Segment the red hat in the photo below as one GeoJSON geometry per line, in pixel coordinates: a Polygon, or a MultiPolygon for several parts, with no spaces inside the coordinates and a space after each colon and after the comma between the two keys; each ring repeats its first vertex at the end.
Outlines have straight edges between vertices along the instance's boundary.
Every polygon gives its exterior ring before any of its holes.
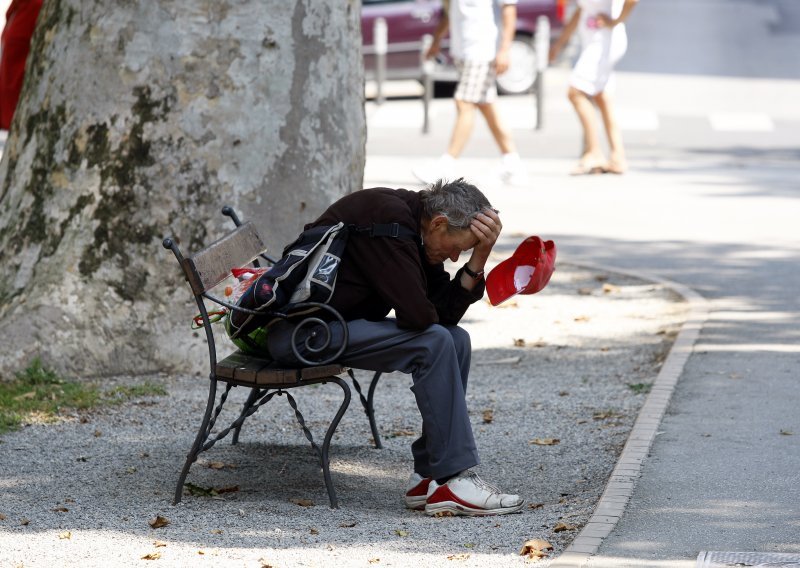
{"type": "Polygon", "coordinates": [[[543,241],[539,236],[530,236],[522,242],[511,257],[503,261],[490,271],[486,279],[486,287],[491,303],[494,307],[517,294],[533,294],[543,289],[549,281],[555,268],[556,247],[553,241],[543,241]]]}

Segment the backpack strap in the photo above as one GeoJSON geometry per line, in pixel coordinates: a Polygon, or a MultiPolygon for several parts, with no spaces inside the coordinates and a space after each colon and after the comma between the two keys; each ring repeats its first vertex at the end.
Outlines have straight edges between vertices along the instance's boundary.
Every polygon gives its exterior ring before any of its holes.
{"type": "Polygon", "coordinates": [[[419,241],[419,236],[416,232],[409,228],[396,222],[393,223],[383,224],[374,223],[367,226],[357,226],[353,224],[347,226],[350,234],[359,235],[363,235],[371,237],[376,237],[399,238],[419,241]]]}

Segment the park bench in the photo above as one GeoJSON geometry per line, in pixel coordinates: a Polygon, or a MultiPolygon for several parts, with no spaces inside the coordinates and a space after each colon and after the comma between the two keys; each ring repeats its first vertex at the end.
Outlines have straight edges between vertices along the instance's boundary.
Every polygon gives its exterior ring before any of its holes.
{"type": "MultiPolygon", "coordinates": [[[[281,367],[272,361],[237,351],[223,358],[218,357],[215,333],[225,333],[223,326],[214,326],[206,302],[250,313],[254,312],[229,304],[214,294],[214,289],[230,276],[232,268],[275,262],[265,253],[266,247],[251,222],[242,223],[231,207],[224,207],[222,212],[233,220],[235,228],[203,249],[184,257],[174,237],[166,237],[162,244],[174,254],[190,287],[200,313],[199,320],[206,334],[210,367],[207,405],[198,431],[179,476],[173,501],[176,505],[181,501],[185,482],[190,468],[200,454],[212,448],[216,443],[232,433],[232,444],[237,443],[244,421],[276,396],[285,396],[319,461],[332,509],[339,508],[329,469],[329,451],[331,439],[349,404],[352,395],[348,385],[339,375],[348,373],[358,393],[370,423],[376,448],[382,447],[374,418],[373,397],[381,373],[375,373],[365,397],[352,370],[336,362],[336,358],[345,350],[347,339],[347,328],[341,315],[328,305],[310,303],[294,306],[298,312],[304,313],[308,307],[327,311],[332,318],[340,322],[344,331],[341,345],[333,345],[333,355],[322,359],[310,360],[295,350],[295,355],[305,366],[294,368],[281,367]],[[295,388],[326,383],[335,383],[343,390],[343,400],[327,429],[321,446],[316,443],[295,400],[290,391],[295,388]],[[214,428],[231,390],[237,387],[250,388],[247,398],[235,421],[215,433],[214,428]],[[224,390],[217,388],[224,383],[224,390]]],[[[308,325],[322,326],[320,332],[331,338],[329,325],[315,315],[295,315],[291,313],[268,312],[291,322],[297,331],[308,325]]]]}

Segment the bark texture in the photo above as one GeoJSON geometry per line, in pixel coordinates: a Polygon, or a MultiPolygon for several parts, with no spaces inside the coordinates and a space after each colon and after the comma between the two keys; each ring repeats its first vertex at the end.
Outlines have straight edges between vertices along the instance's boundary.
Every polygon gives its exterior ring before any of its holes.
{"type": "Polygon", "coordinates": [[[0,322],[5,333],[0,352],[0,375],[8,376],[36,356],[62,372],[78,376],[204,368],[205,344],[199,333],[189,341],[188,320],[196,311],[172,254],[160,247],[163,236],[174,235],[186,253],[215,239],[230,223],[218,213],[223,203],[235,206],[243,217],[254,220],[275,253],[334,199],[361,187],[365,152],[365,129],[358,1],[278,0],[46,0],[34,37],[22,94],[0,165],[0,322]]]}

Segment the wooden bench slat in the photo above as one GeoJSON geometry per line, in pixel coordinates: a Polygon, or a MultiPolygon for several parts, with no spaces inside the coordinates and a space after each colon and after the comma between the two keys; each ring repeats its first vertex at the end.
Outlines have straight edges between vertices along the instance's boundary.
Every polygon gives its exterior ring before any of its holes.
{"type": "Polygon", "coordinates": [[[283,384],[292,384],[302,380],[322,378],[338,375],[346,371],[346,367],[335,364],[297,369],[276,367],[274,361],[253,356],[237,351],[216,364],[216,374],[219,379],[233,380],[237,382],[258,385],[283,384]]]}
{"type": "Polygon", "coordinates": [[[321,378],[338,375],[346,371],[347,368],[338,364],[327,365],[314,367],[308,367],[301,369],[300,373],[301,375],[301,380],[321,378]]]}

